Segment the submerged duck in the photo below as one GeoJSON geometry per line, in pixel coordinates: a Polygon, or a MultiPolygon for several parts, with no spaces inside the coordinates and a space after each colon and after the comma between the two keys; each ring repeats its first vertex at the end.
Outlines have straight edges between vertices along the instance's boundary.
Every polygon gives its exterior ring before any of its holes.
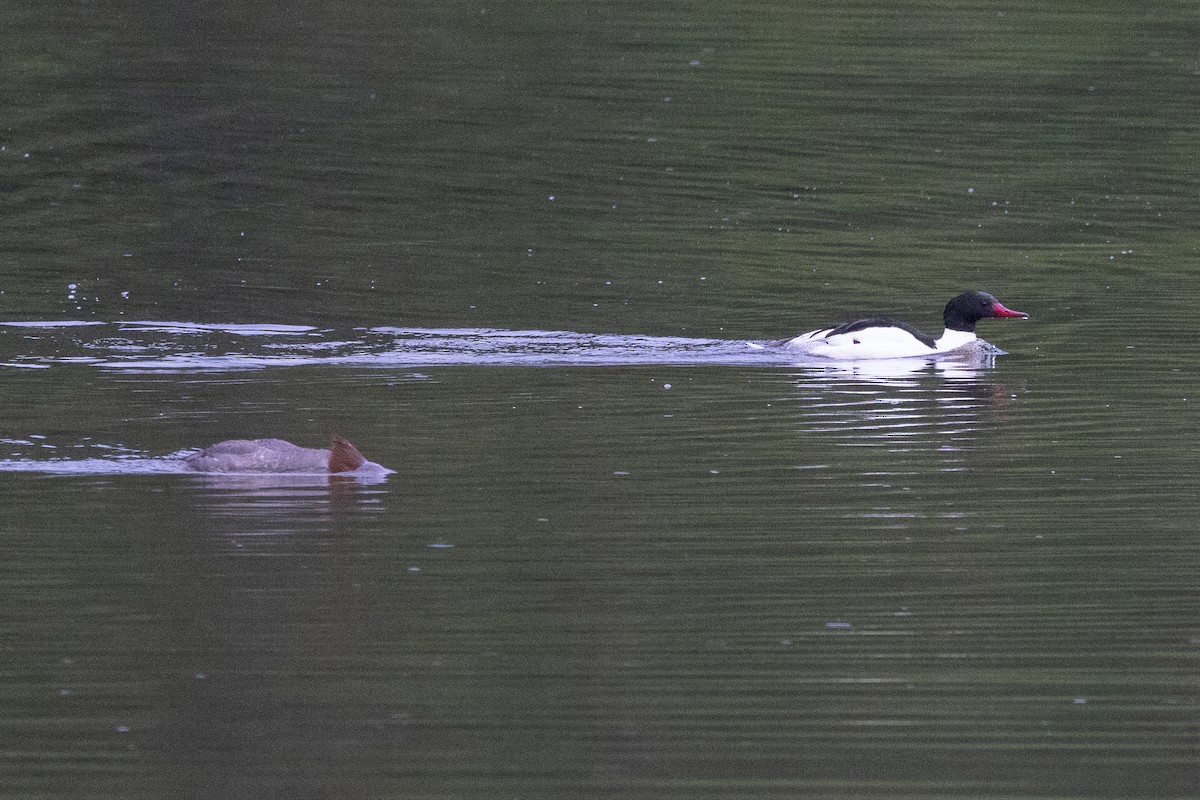
{"type": "Polygon", "coordinates": [[[338,474],[355,473],[386,474],[394,471],[366,459],[354,445],[340,436],[332,435],[329,449],[300,447],[284,440],[275,438],[223,441],[183,458],[192,470],[209,473],[281,473],[338,474]]]}
{"type": "Polygon", "coordinates": [[[937,339],[906,323],[887,318],[868,318],[808,332],[793,338],[775,341],[774,345],[793,349],[806,355],[845,360],[901,358],[939,355],[963,349],[976,342],[975,324],[982,319],[993,317],[1028,318],[1028,314],[1007,308],[988,292],[974,291],[960,294],[948,302],[944,310],[945,332],[937,339]]]}

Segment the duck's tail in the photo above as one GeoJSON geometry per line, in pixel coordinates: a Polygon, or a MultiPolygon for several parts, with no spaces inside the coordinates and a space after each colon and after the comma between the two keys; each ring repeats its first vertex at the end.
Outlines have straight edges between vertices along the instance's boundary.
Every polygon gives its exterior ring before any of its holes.
{"type": "Polygon", "coordinates": [[[341,436],[334,434],[331,438],[330,453],[328,461],[329,473],[353,472],[368,461],[353,444],[341,436]]]}

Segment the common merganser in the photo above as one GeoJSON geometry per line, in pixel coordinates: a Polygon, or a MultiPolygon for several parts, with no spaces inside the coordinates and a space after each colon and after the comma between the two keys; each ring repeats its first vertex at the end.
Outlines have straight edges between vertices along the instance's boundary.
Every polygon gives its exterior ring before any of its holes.
{"type": "Polygon", "coordinates": [[[974,325],[981,319],[992,317],[1028,318],[1028,314],[1006,308],[991,294],[984,292],[965,292],[949,301],[944,310],[945,331],[938,340],[906,323],[887,318],[868,318],[812,331],[790,339],[779,340],[773,343],[805,354],[824,358],[848,360],[901,358],[937,355],[959,350],[977,341],[974,325]]]}
{"type": "Polygon", "coordinates": [[[360,472],[374,474],[394,472],[366,459],[356,447],[343,437],[332,435],[330,449],[300,447],[284,440],[273,438],[249,440],[231,440],[220,442],[184,458],[189,467],[197,472],[216,473],[321,473],[340,474],[360,472]]]}

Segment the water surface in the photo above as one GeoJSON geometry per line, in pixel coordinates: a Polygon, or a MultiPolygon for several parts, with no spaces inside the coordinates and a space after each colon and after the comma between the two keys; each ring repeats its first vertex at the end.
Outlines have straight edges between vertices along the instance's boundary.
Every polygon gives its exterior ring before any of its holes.
{"type": "Polygon", "coordinates": [[[1175,798],[1194,795],[1198,774],[1196,452],[1194,342],[1197,24],[1181,7],[1043,3],[753,4],[460,3],[154,6],[126,1],[5,9],[0,51],[8,89],[0,149],[0,463],[0,630],[5,646],[2,796],[247,797],[1175,798]],[[805,364],[744,347],[864,314],[890,314],[935,331],[946,299],[966,289],[989,290],[1033,319],[980,327],[1006,355],[982,364],[805,364]],[[275,436],[319,447],[336,431],[397,473],[382,483],[177,475],[172,456],[224,439],[275,436]]]}
{"type": "Polygon", "coordinates": [[[747,341],[529,330],[373,328],[342,331],[305,326],[270,324],[216,324],[140,321],[107,325],[97,321],[0,322],[0,367],[41,369],[70,364],[84,364],[108,371],[181,373],[235,371],[282,367],[313,366],[367,367],[400,369],[441,365],[531,366],[696,365],[794,365],[899,375],[933,367],[944,370],[970,370],[992,366],[1004,351],[982,340],[934,358],[916,357],[842,365],[782,346],[778,340],[747,341]]]}

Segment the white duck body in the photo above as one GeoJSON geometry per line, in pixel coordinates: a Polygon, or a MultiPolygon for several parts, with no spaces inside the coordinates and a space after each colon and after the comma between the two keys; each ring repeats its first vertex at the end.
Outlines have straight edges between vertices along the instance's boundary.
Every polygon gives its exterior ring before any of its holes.
{"type": "Polygon", "coordinates": [[[856,360],[919,357],[943,354],[963,348],[978,340],[974,333],[947,330],[937,341],[889,320],[869,320],[873,325],[848,331],[843,326],[812,331],[785,341],[781,345],[808,355],[835,359],[856,360]]]}
{"type": "Polygon", "coordinates": [[[983,292],[969,292],[957,296],[948,303],[943,314],[947,326],[941,337],[936,339],[903,322],[886,318],[870,318],[812,331],[772,343],[804,355],[841,360],[865,360],[937,356],[967,350],[980,341],[975,334],[975,322],[986,317],[1028,317],[1024,313],[1007,309],[991,295],[983,292]]]}

